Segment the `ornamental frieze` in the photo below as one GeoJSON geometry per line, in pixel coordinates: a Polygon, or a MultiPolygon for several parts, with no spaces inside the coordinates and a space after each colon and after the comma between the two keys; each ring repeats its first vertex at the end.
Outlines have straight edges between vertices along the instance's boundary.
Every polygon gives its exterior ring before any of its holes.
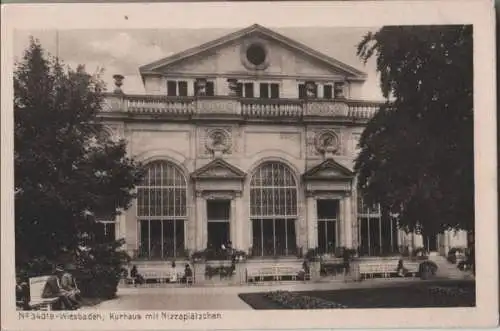
{"type": "Polygon", "coordinates": [[[341,102],[308,102],[305,115],[312,116],[328,116],[330,117],[339,116],[343,117],[348,115],[348,104],[341,102]]]}

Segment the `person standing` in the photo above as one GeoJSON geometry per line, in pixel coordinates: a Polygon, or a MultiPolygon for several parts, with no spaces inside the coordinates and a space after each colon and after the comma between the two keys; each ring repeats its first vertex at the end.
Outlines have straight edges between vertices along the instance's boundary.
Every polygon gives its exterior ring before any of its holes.
{"type": "Polygon", "coordinates": [[[350,275],[350,269],[351,255],[349,249],[345,248],[343,250],[343,262],[344,276],[344,280],[347,281],[347,276],[350,275]]]}

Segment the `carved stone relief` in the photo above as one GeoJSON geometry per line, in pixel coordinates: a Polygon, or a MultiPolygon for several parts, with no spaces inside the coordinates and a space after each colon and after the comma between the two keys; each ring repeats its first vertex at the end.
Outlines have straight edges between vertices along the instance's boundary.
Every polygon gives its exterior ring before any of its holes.
{"type": "Polygon", "coordinates": [[[216,153],[227,154],[232,154],[233,150],[233,136],[231,127],[209,127],[205,128],[202,128],[199,132],[198,155],[203,156],[210,156],[216,153]]]}
{"type": "Polygon", "coordinates": [[[326,153],[339,154],[343,152],[342,147],[341,133],[338,130],[329,128],[315,128],[311,129],[308,129],[307,134],[306,142],[307,146],[307,155],[310,157],[315,157],[324,155],[326,153]]]}

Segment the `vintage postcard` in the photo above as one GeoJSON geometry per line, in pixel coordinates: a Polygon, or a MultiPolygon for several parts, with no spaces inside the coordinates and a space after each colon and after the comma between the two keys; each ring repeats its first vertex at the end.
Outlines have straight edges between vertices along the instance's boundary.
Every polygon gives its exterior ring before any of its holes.
{"type": "Polygon", "coordinates": [[[496,121],[493,5],[488,1],[305,2],[74,4],[3,5],[2,10],[2,327],[7,330],[124,329],[264,329],[482,327],[498,324],[496,121]]]}

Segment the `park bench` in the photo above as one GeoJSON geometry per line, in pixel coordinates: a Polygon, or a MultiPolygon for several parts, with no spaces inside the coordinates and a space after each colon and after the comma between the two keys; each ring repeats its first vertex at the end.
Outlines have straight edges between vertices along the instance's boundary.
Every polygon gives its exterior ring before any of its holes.
{"type": "Polygon", "coordinates": [[[30,297],[29,305],[30,309],[37,310],[53,310],[54,305],[59,302],[59,297],[47,298],[42,298],[42,295],[45,288],[46,283],[50,276],[40,276],[38,277],[34,277],[29,279],[29,283],[30,297]]]}
{"type": "MultiPolygon", "coordinates": [[[[374,278],[375,276],[379,276],[385,278],[395,277],[398,276],[397,268],[398,262],[396,261],[389,261],[385,262],[381,261],[375,262],[361,262],[359,265],[359,273],[362,278],[374,278]]],[[[403,263],[404,270],[405,268],[407,273],[403,276],[410,275],[414,278],[419,271],[419,262],[407,262],[407,261],[403,263]]]]}
{"type": "MultiPolygon", "coordinates": [[[[178,271],[174,269],[165,270],[146,269],[138,272],[144,279],[144,285],[153,283],[153,284],[157,285],[169,283],[180,283],[183,278],[183,273],[178,271]]],[[[125,279],[125,284],[135,285],[135,279],[128,275],[125,279]]],[[[189,285],[193,283],[194,279],[193,277],[188,277],[185,283],[189,285]]]]}
{"type": "MultiPolygon", "coordinates": [[[[268,280],[277,281],[281,281],[285,278],[289,278],[296,281],[298,276],[301,269],[288,266],[278,266],[264,267],[246,270],[247,274],[247,282],[262,282],[268,280]]],[[[310,275],[305,275],[305,279],[310,279],[310,275]]]]}

